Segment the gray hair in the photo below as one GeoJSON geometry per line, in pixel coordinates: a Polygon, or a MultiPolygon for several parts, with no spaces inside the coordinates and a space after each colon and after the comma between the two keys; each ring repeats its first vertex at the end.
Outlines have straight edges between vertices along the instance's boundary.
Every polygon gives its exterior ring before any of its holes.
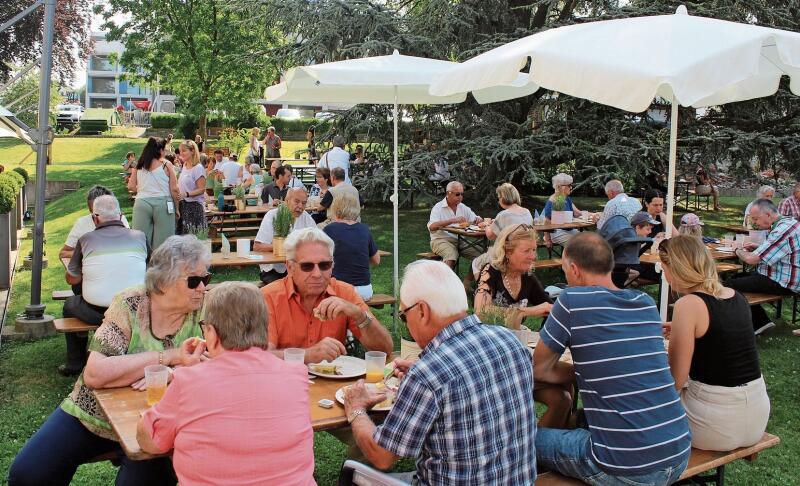
{"type": "Polygon", "coordinates": [[[334,147],[336,147],[343,148],[345,144],[345,139],[341,135],[337,135],[333,137],[332,143],[334,147]]]}
{"type": "Polygon", "coordinates": [[[757,192],[757,199],[760,199],[765,198],[766,194],[770,192],[774,195],[776,191],[774,187],[769,185],[764,185],[760,186],[757,192]]]}
{"type": "Polygon", "coordinates": [[[605,192],[612,192],[618,194],[624,193],[624,188],[622,182],[616,179],[608,181],[605,185],[605,192]]]}
{"type": "Polygon", "coordinates": [[[249,172],[252,174],[259,174],[263,171],[262,170],[259,164],[253,163],[249,166],[249,172]]]}
{"type": "Polygon", "coordinates": [[[268,132],[275,132],[275,128],[273,126],[269,126],[267,129],[268,132]]]}
{"type": "Polygon", "coordinates": [[[332,169],[331,168],[330,173],[331,177],[336,179],[339,181],[344,181],[346,178],[344,169],[340,167],[336,167],[332,169]]]}
{"type": "Polygon", "coordinates": [[[762,213],[766,213],[774,215],[778,214],[778,209],[774,202],[769,199],[763,198],[759,198],[752,203],[751,210],[754,208],[758,209],[758,211],[762,213]]]}
{"type": "Polygon", "coordinates": [[[426,302],[433,314],[439,317],[445,317],[454,316],[467,311],[468,307],[467,296],[460,279],[449,266],[442,262],[430,260],[417,260],[406,267],[400,290],[400,297],[403,304],[408,307],[422,301],[426,302]]]}
{"type": "Polygon", "coordinates": [[[106,222],[114,220],[119,220],[121,213],[119,203],[115,196],[111,195],[103,195],[95,198],[93,205],[93,214],[97,216],[100,222],[106,222]]]}
{"type": "Polygon", "coordinates": [[[245,163],[248,165],[254,164],[255,159],[254,158],[251,154],[248,154],[245,158],[245,163]]]}
{"type": "Polygon", "coordinates": [[[87,193],[87,202],[90,206],[94,200],[101,196],[106,195],[113,195],[112,191],[105,187],[100,185],[96,185],[91,187],[87,193]]]}
{"type": "Polygon", "coordinates": [[[204,320],[207,325],[213,326],[220,340],[221,346],[226,350],[246,350],[253,346],[268,350],[268,312],[265,301],[258,287],[248,282],[228,281],[217,285],[212,289],[208,291],[204,299],[204,320]]]}
{"type": "Polygon", "coordinates": [[[456,186],[460,186],[463,190],[463,185],[458,181],[452,181],[448,183],[446,187],[446,191],[452,191],[456,186]]]}
{"type": "Polygon", "coordinates": [[[343,192],[334,196],[330,209],[334,217],[336,218],[355,221],[360,217],[360,212],[361,210],[358,198],[354,194],[347,192],[343,192]]]}
{"type": "Polygon", "coordinates": [[[193,235],[173,235],[168,238],[152,253],[146,274],[145,283],[147,291],[157,294],[163,294],[165,288],[175,284],[184,274],[201,264],[206,268],[210,265],[211,255],[206,246],[193,235]]]}
{"type": "Polygon", "coordinates": [[[520,205],[521,201],[520,195],[517,189],[512,184],[508,183],[504,183],[496,188],[496,195],[503,203],[507,205],[511,205],[515,204],[520,205]]]}
{"type": "MultiPolygon", "coordinates": [[[[552,177],[552,185],[554,189],[558,189],[558,187],[567,185],[571,185],[573,182],[573,177],[567,174],[563,173],[559,173],[552,177]]],[[[608,189],[608,186],[605,187],[608,189]]]]}
{"type": "Polygon", "coordinates": [[[335,242],[326,234],[321,230],[315,227],[311,228],[304,228],[290,233],[284,244],[284,248],[287,261],[291,260],[295,260],[297,249],[304,244],[312,243],[316,243],[324,245],[328,248],[331,257],[333,257],[335,242]]]}

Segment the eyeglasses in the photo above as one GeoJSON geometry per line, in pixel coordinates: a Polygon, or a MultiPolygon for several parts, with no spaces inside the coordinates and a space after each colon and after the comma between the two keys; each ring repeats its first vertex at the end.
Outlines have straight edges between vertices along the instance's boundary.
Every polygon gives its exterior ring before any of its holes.
{"type": "Polygon", "coordinates": [[[450,191],[449,193],[454,196],[456,197],[460,197],[463,196],[464,193],[462,192],[454,192],[450,191]]]}
{"type": "Polygon", "coordinates": [[[410,306],[405,309],[401,309],[399,312],[399,317],[403,323],[407,323],[407,318],[406,313],[421,303],[423,301],[418,301],[418,302],[410,306]]]}
{"type": "Polygon", "coordinates": [[[333,265],[333,261],[322,261],[317,263],[311,262],[297,262],[301,270],[306,273],[309,273],[313,271],[315,267],[319,268],[321,272],[330,271],[333,265]]]}
{"type": "Polygon", "coordinates": [[[206,326],[214,327],[213,326],[213,325],[209,323],[207,323],[203,320],[200,320],[199,323],[198,323],[201,330],[201,333],[204,339],[205,339],[206,331],[205,332],[206,326]]]}
{"type": "Polygon", "coordinates": [[[212,278],[212,273],[209,272],[201,276],[190,276],[186,277],[187,283],[188,288],[193,290],[197,288],[202,282],[207,288],[212,278]]]}

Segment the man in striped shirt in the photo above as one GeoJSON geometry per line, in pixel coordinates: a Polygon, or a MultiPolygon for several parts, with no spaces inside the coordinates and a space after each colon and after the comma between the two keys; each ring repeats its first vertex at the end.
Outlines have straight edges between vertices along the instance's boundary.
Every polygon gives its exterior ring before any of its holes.
{"type": "Polygon", "coordinates": [[[564,248],[562,266],[570,287],[561,293],[544,325],[534,355],[534,380],[558,384],[577,381],[589,429],[566,430],[539,428],[536,439],[536,452],[539,465],[594,485],[618,484],[627,480],[636,484],[667,485],[676,481],[686,467],[691,449],[691,440],[687,418],[671,376],[661,331],[661,321],[654,300],[638,290],[616,288],[610,279],[614,264],[612,249],[599,234],[586,232],[573,237],[564,248]],[[566,348],[570,348],[574,365],[558,361],[566,348]]]}
{"type": "MultiPolygon", "coordinates": [[[[741,292],[752,292],[782,295],[791,295],[800,291],[800,222],[793,218],[782,216],[772,201],[767,199],[759,199],[752,203],[749,214],[751,222],[759,229],[769,230],[767,237],[760,245],[749,243],[742,249],[737,249],[736,254],[743,262],[756,267],[756,271],[736,275],[725,285],[741,292]]],[[[757,335],[774,326],[763,308],[759,305],[751,306],[754,331],[757,335]]]]}

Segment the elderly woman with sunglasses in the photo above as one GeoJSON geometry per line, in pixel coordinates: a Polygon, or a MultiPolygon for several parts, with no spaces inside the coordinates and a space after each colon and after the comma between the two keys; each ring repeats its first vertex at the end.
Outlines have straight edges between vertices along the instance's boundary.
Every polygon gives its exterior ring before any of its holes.
{"type": "MultiPolygon", "coordinates": [[[[553,208],[553,204],[559,196],[565,196],[565,204],[564,211],[571,211],[575,217],[581,216],[581,212],[573,202],[570,196],[572,188],[573,180],[572,176],[564,173],[558,173],[552,179],[552,183],[554,190],[554,194],[549,197],[543,210],[546,224],[551,222],[553,208]]],[[[544,233],[544,242],[547,247],[551,248],[553,244],[562,245],[568,241],[571,237],[579,232],[574,230],[558,230],[544,233]]]]}
{"type": "MultiPolygon", "coordinates": [[[[531,268],[536,259],[537,236],[531,225],[517,224],[506,227],[499,235],[490,251],[493,260],[481,270],[474,302],[475,313],[479,316],[491,306],[502,308],[516,307],[523,317],[546,317],[552,307],[552,302],[539,281],[531,272],[531,268]]],[[[564,427],[569,416],[572,399],[568,387],[543,384],[534,388],[534,398],[547,406],[547,411],[542,415],[539,425],[545,427],[564,427]]]]}
{"type": "Polygon", "coordinates": [[[132,461],[122,452],[116,436],[94,398],[92,390],[129,386],[139,389],[144,387],[144,367],[155,364],[191,366],[200,362],[202,349],[193,345],[194,338],[202,335],[199,323],[204,294],[211,275],[207,271],[210,261],[210,255],[203,244],[192,235],[168,237],[152,255],[143,287],[133,287],[125,290],[115,296],[89,346],[90,353],[86,367],[69,395],[28,442],[16,458],[9,473],[9,485],[43,484],[69,484],[78,466],[101,454],[116,453],[121,463],[116,484],[175,484],[176,480],[169,458],[161,458],[145,461],[132,461]]]}
{"type": "Polygon", "coordinates": [[[391,354],[393,347],[392,339],[387,330],[372,314],[353,286],[332,277],[333,269],[334,241],[322,230],[315,227],[296,230],[290,233],[284,244],[287,261],[287,276],[261,288],[267,305],[269,317],[268,327],[269,349],[282,359],[284,348],[305,348],[305,363],[317,363],[323,360],[332,360],[347,352],[344,345],[348,330],[368,350],[382,351],[391,354]]]}

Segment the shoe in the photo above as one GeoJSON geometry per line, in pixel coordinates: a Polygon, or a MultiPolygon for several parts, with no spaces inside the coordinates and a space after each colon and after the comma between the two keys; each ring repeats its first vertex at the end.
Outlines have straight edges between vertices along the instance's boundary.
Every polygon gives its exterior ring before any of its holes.
{"type": "Polygon", "coordinates": [[[776,327],[774,323],[770,321],[761,327],[755,330],[754,333],[757,336],[770,329],[776,327]]]}
{"type": "Polygon", "coordinates": [[[64,364],[59,366],[57,370],[59,374],[63,376],[68,377],[79,375],[82,371],[82,368],[75,368],[69,367],[64,364]]]}

